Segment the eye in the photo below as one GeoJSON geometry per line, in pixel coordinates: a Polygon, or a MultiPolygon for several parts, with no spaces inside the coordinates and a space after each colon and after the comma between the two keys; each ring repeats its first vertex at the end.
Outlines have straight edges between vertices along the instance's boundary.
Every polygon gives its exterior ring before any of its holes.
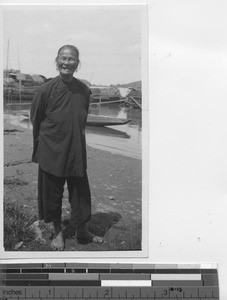
{"type": "Polygon", "coordinates": [[[70,63],[71,62],[75,62],[77,60],[74,58],[69,58],[70,63]]]}
{"type": "Polygon", "coordinates": [[[77,59],[73,57],[66,57],[62,56],[58,58],[63,62],[67,61],[71,63],[73,63],[77,61],[77,59]]]}

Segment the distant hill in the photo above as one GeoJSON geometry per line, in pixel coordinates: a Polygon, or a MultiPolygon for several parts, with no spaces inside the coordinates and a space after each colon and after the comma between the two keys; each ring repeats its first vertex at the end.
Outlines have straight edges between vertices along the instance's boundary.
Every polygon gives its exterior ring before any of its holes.
{"type": "Polygon", "coordinates": [[[135,89],[141,89],[142,85],[142,81],[136,81],[134,82],[133,82],[125,84],[120,84],[122,85],[118,84],[117,83],[117,87],[127,87],[127,88],[131,87],[135,89]]]}

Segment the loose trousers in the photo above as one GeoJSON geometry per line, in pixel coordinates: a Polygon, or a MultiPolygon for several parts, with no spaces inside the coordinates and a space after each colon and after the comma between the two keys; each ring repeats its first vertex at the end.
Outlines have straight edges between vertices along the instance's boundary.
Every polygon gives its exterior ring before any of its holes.
{"type": "Polygon", "coordinates": [[[39,219],[47,223],[54,221],[60,221],[62,213],[62,202],[65,182],[67,182],[68,191],[69,195],[69,200],[71,207],[71,225],[75,228],[79,225],[83,224],[89,221],[91,217],[91,196],[87,173],[82,177],[58,177],[54,175],[48,173],[42,170],[39,165],[38,178],[38,203],[39,219]]]}

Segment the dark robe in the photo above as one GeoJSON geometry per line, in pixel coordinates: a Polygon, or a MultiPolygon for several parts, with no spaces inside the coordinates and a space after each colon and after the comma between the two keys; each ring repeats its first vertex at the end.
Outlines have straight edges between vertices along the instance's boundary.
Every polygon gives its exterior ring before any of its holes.
{"type": "Polygon", "coordinates": [[[73,176],[82,177],[86,174],[87,163],[85,135],[85,129],[91,91],[86,85],[75,78],[69,83],[64,82],[59,75],[57,77],[47,82],[40,87],[33,99],[31,107],[31,121],[33,125],[33,137],[34,147],[32,157],[32,161],[38,163],[44,171],[59,177],[69,177],[73,176]]]}

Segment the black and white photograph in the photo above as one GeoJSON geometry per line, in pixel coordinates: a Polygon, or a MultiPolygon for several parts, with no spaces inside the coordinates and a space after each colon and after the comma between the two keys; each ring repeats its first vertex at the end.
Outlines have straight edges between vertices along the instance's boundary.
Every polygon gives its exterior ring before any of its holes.
{"type": "Polygon", "coordinates": [[[143,211],[142,203],[148,201],[143,176],[142,161],[148,152],[147,143],[143,144],[143,109],[147,109],[147,93],[144,89],[147,80],[143,65],[146,59],[143,48],[147,46],[146,25],[146,5],[140,5],[77,5],[26,6],[6,6],[2,7],[3,23],[3,69],[4,159],[3,248],[6,253],[39,251],[37,252],[61,252],[70,251],[76,256],[88,251],[112,253],[122,252],[126,255],[144,255],[147,241],[143,241],[143,223],[148,221],[143,211]]]}

